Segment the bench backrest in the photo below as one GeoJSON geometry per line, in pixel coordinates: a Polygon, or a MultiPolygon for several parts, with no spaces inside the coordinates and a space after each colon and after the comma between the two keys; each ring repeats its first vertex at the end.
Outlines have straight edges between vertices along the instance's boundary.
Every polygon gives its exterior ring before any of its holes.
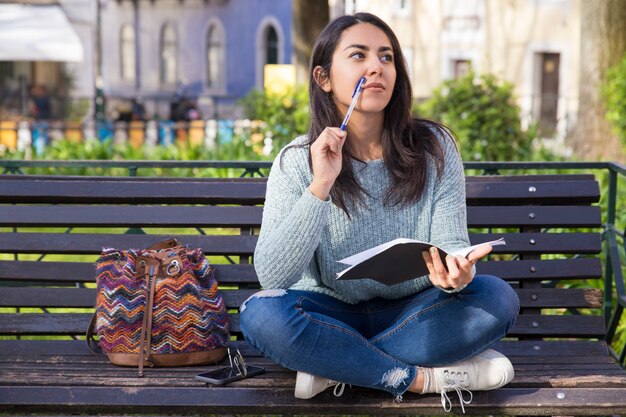
{"type": "MultiPolygon", "coordinates": [[[[174,235],[191,247],[202,247],[213,265],[231,315],[233,334],[240,339],[238,313],[239,305],[260,287],[251,261],[261,220],[266,179],[235,179],[125,178],[0,175],[0,336],[57,336],[65,338],[84,335],[95,300],[95,261],[103,247],[142,248],[174,235]]],[[[604,321],[601,315],[561,315],[567,309],[598,309],[602,302],[601,293],[585,280],[602,277],[601,261],[597,255],[601,250],[601,218],[598,183],[592,175],[542,175],[467,177],[468,219],[472,244],[501,237],[506,238],[507,246],[497,246],[489,260],[479,264],[479,272],[499,275],[515,287],[521,299],[522,313],[508,336],[523,339],[553,337],[604,338],[604,321]],[[562,281],[573,283],[575,288],[555,288],[562,281]]]]}

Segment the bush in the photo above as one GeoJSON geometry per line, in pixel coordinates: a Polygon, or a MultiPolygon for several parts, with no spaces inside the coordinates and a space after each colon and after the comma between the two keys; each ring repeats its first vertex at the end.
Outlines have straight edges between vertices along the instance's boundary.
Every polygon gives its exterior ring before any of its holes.
{"type": "Polygon", "coordinates": [[[626,145],[626,53],[623,57],[617,64],[607,70],[606,79],[602,86],[602,91],[605,102],[606,112],[606,117],[623,144],[626,145]]]}
{"type": "MultiPolygon", "coordinates": [[[[254,134],[250,135],[246,132],[234,135],[231,141],[212,148],[207,148],[203,144],[193,145],[187,142],[177,142],[168,146],[156,146],[142,145],[136,149],[130,143],[116,144],[109,139],[103,141],[89,140],[78,142],[63,139],[54,141],[46,147],[42,155],[37,155],[31,150],[29,154],[34,155],[33,160],[113,160],[128,161],[137,160],[160,161],[220,161],[260,161],[271,160],[254,141],[254,134]]],[[[124,168],[111,168],[77,167],[48,167],[22,168],[23,173],[38,175],[60,174],[65,175],[128,175],[128,170],[124,168]]],[[[141,168],[138,175],[164,175],[185,177],[204,176],[213,176],[236,177],[241,174],[241,169],[214,168],[200,169],[174,168],[166,170],[159,168],[141,168]]],[[[26,151],[12,151],[0,148],[0,158],[21,160],[26,158],[26,151]]]]}
{"type": "Polygon", "coordinates": [[[269,93],[264,90],[253,90],[238,102],[243,107],[246,118],[253,120],[263,120],[266,124],[266,134],[270,134],[274,142],[274,149],[279,149],[297,136],[304,134],[308,131],[310,120],[309,116],[308,93],[306,85],[287,90],[284,94],[269,93]]]}
{"type": "Polygon", "coordinates": [[[434,91],[432,97],[414,110],[421,116],[441,122],[450,127],[457,135],[463,157],[467,160],[497,161],[526,160],[532,159],[532,144],[538,133],[534,126],[525,131],[521,127],[520,110],[514,101],[512,84],[498,81],[494,75],[483,75],[476,79],[474,72],[464,77],[445,81],[434,91]]]}

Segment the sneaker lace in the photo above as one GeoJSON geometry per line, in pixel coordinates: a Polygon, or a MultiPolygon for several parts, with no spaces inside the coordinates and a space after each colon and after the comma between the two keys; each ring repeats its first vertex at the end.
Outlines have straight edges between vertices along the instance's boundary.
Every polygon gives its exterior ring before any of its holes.
{"type": "Polygon", "coordinates": [[[444,384],[441,391],[441,402],[443,407],[446,412],[450,411],[452,407],[452,403],[447,393],[448,392],[455,391],[458,395],[463,413],[465,413],[464,405],[470,404],[473,398],[472,392],[468,389],[469,385],[469,375],[465,372],[454,372],[444,371],[444,384]],[[469,393],[469,399],[464,399],[464,392],[469,393]]]}

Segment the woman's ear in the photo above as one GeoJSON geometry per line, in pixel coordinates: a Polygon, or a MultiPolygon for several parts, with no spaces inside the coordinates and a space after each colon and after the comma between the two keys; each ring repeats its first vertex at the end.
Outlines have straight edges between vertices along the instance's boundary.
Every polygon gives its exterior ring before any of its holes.
{"type": "Polygon", "coordinates": [[[316,66],[313,71],[313,77],[316,82],[320,87],[324,91],[327,93],[331,93],[331,85],[329,76],[328,71],[321,66],[316,66]]]}

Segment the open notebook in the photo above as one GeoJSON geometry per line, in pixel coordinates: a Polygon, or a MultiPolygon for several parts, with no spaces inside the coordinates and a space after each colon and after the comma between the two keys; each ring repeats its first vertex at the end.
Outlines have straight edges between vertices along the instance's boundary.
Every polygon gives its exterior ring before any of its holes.
{"type": "MultiPolygon", "coordinates": [[[[366,250],[338,261],[350,266],[336,275],[338,280],[348,280],[368,278],[373,279],[387,285],[394,285],[407,280],[417,278],[428,274],[428,270],[421,253],[436,245],[430,243],[404,238],[399,238],[366,250]]],[[[506,244],[503,238],[467,247],[450,252],[451,255],[460,255],[466,257],[474,250],[483,245],[489,244],[493,246],[506,244]]],[[[437,247],[442,261],[448,254],[445,250],[437,247]]]]}

